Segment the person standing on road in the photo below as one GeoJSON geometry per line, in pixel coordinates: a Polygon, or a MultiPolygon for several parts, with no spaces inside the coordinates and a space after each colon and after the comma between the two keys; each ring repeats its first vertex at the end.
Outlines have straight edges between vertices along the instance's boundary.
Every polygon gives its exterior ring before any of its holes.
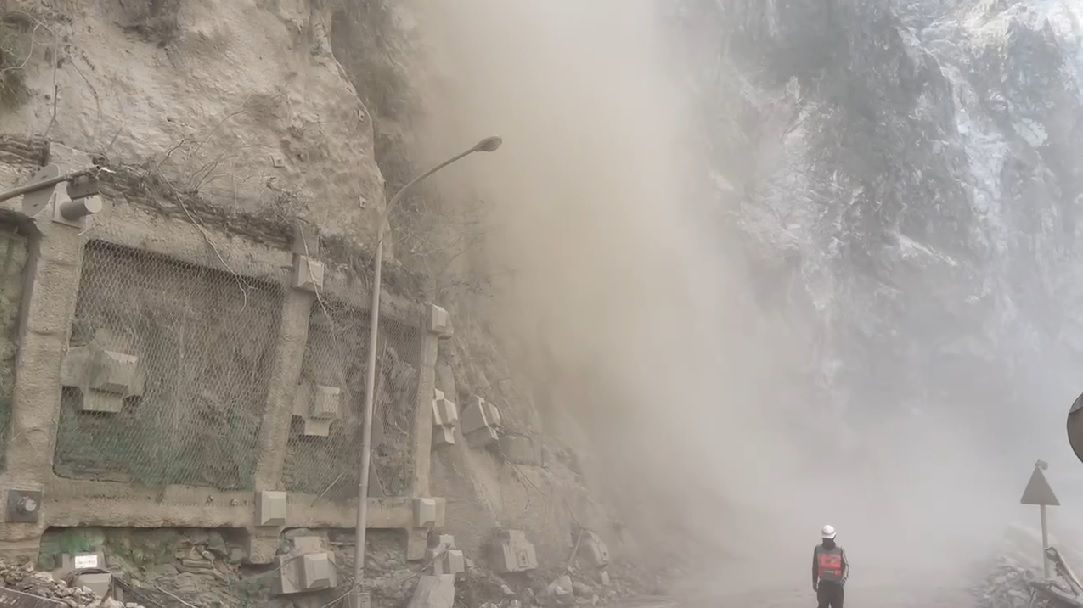
{"type": "Polygon", "coordinates": [[[815,548],[812,569],[813,588],[816,593],[818,602],[818,608],[843,608],[844,596],[844,586],[849,575],[849,565],[844,551],[836,542],[837,533],[834,527],[826,524],[821,531],[822,543],[815,548]]]}

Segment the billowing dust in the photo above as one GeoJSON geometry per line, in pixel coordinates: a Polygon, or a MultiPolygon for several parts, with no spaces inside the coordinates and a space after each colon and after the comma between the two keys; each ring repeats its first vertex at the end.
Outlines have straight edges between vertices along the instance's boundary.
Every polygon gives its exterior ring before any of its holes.
{"type": "Polygon", "coordinates": [[[487,246],[471,263],[501,272],[494,307],[503,337],[523,347],[534,381],[554,390],[552,407],[563,433],[578,436],[595,481],[620,507],[622,517],[638,532],[647,556],[691,558],[687,584],[711,584],[730,591],[763,585],[808,588],[810,555],[821,525],[834,523],[851,558],[854,585],[952,579],[983,557],[1011,518],[1036,516],[1016,504],[1033,461],[1001,459],[1013,437],[973,437],[951,403],[928,403],[932,416],[898,416],[898,403],[869,403],[866,407],[905,422],[862,426],[854,422],[877,418],[809,402],[809,369],[821,364],[794,336],[809,329],[801,319],[778,318],[760,308],[750,295],[756,284],[722,231],[724,221],[693,182],[686,85],[670,76],[668,49],[654,4],[644,0],[463,0],[419,3],[419,28],[436,63],[428,100],[428,151],[435,159],[492,133],[505,137],[500,152],[478,157],[439,178],[440,187],[491,201],[487,246]]]}

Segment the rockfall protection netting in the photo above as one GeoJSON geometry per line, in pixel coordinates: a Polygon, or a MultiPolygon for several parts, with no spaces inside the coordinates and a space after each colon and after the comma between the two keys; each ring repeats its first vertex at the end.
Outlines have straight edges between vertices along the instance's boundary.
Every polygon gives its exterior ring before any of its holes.
{"type": "MultiPolygon", "coordinates": [[[[196,238],[184,259],[208,259],[206,266],[112,243],[107,232],[86,244],[70,346],[89,346],[137,357],[144,380],[142,393],[125,398],[119,412],[86,411],[80,386],[64,386],[54,468],[59,477],[132,482],[151,487],[179,484],[229,489],[252,489],[259,457],[260,436],[267,412],[269,390],[281,327],[281,313],[289,285],[287,268],[279,279],[257,280],[221,269],[229,256],[208,256],[208,243],[196,238]]],[[[323,433],[313,430],[327,424],[327,415],[310,425],[303,412],[293,412],[285,453],[268,456],[282,459],[284,489],[339,501],[357,495],[369,322],[363,294],[321,292],[314,295],[298,393],[313,385],[340,390],[337,411],[323,433]]],[[[381,362],[373,422],[373,445],[370,493],[374,496],[409,496],[414,472],[414,423],[417,406],[421,329],[382,317],[378,350],[381,362]]]]}
{"type": "Polygon", "coordinates": [[[27,261],[27,246],[24,238],[16,234],[14,228],[0,224],[0,471],[4,470],[7,440],[10,433],[10,424],[11,402],[14,390],[19,314],[23,291],[25,269],[27,261]]]}
{"type": "Polygon", "coordinates": [[[95,344],[103,349],[137,356],[146,379],[142,395],[127,399],[118,413],[81,412],[79,387],[64,387],[55,461],[56,473],[62,477],[136,482],[145,485],[188,484],[230,489],[251,488],[258,454],[259,432],[267,402],[268,382],[273,366],[284,290],[283,285],[263,282],[102,241],[92,241],[86,245],[70,346],[95,344]]]}
{"type": "MultiPolygon", "coordinates": [[[[309,320],[309,335],[302,364],[301,382],[341,389],[340,417],[332,422],[327,436],[305,435],[303,418],[293,417],[283,475],[286,490],[312,494],[334,500],[356,497],[362,439],[362,419],[369,334],[368,311],[322,293],[312,308],[309,320]]],[[[413,474],[413,425],[418,382],[419,330],[382,317],[377,348],[380,362],[373,416],[373,451],[369,487],[371,496],[402,496],[410,493],[413,474]]]]}

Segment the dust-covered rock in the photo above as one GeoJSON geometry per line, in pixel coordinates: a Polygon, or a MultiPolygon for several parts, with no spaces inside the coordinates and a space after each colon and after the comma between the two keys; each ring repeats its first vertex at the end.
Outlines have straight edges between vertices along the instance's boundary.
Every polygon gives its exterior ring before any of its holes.
{"type": "MultiPolygon", "coordinates": [[[[0,586],[38,597],[57,600],[73,608],[84,608],[114,606],[125,608],[125,604],[110,598],[103,600],[86,588],[72,588],[63,581],[54,579],[49,573],[36,572],[31,564],[16,566],[0,560],[0,586]]],[[[140,604],[130,603],[126,608],[142,608],[140,604]]]]}

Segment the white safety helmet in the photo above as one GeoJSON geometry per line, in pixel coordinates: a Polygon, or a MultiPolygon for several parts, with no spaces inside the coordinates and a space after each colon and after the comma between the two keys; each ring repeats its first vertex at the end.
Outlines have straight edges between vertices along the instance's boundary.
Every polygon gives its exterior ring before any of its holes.
{"type": "Polygon", "coordinates": [[[826,540],[827,539],[835,539],[837,535],[836,529],[831,525],[825,525],[821,531],[821,538],[826,540]]]}

